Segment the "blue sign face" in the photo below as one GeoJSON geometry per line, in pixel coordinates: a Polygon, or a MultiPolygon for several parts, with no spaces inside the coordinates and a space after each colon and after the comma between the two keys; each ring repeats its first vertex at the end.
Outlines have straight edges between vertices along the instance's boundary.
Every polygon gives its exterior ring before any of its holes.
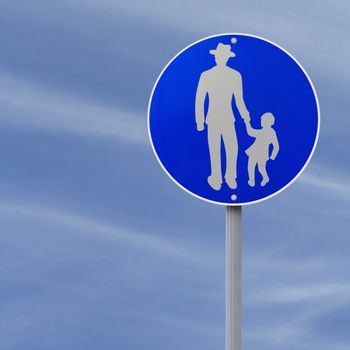
{"type": "Polygon", "coordinates": [[[198,198],[218,204],[227,205],[242,205],[254,203],[269,198],[289,186],[302,172],[311,158],[317,142],[319,130],[319,106],[314,88],[306,72],[296,60],[282,48],[264,39],[249,35],[239,34],[225,34],[207,38],[197,42],[177,54],[164,69],[156,83],[149,103],[148,120],[149,134],[156,157],[167,174],[182,188],[198,198]]]}

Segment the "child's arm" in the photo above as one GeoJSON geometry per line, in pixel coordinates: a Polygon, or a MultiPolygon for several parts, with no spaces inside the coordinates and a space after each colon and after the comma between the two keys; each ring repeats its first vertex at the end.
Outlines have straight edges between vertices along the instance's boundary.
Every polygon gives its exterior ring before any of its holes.
{"type": "Polygon", "coordinates": [[[273,149],[271,154],[270,159],[273,160],[275,159],[279,151],[279,144],[276,133],[274,131],[273,133],[273,137],[272,141],[273,149]]]}
{"type": "Polygon", "coordinates": [[[256,130],[252,128],[249,121],[248,121],[245,123],[246,125],[248,135],[252,137],[256,137],[257,135],[257,134],[256,130]]]}

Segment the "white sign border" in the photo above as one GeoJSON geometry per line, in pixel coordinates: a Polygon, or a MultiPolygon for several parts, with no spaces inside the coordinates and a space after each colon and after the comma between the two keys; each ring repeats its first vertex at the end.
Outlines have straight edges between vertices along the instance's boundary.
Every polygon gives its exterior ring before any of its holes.
{"type": "Polygon", "coordinates": [[[174,183],[186,192],[195,197],[209,203],[225,206],[245,206],[262,202],[273,197],[286,189],[297,180],[304,171],[309,163],[315,151],[319,139],[321,118],[320,117],[320,109],[319,100],[313,82],[304,68],[294,56],[285,49],[272,41],[255,35],[243,33],[222,33],[205,37],[189,45],[180,51],[168,62],[159,75],[153,87],[148,104],[147,119],[147,123],[148,135],[154,155],[164,171],[174,183]],[[239,203],[231,202],[229,203],[219,202],[202,197],[194,193],[187,189],[174,179],[164,166],[159,158],[154,146],[151,134],[150,125],[150,110],[154,92],[160,79],[165,71],[176,58],[185,51],[196,44],[205,40],[221,36],[228,36],[226,35],[235,36],[246,36],[262,40],[277,47],[284,52],[295,61],[295,62],[301,69],[307,78],[312,88],[317,105],[318,123],[317,132],[312,150],[307,160],[302,168],[294,178],[282,188],[266,197],[254,201],[239,203]]]}

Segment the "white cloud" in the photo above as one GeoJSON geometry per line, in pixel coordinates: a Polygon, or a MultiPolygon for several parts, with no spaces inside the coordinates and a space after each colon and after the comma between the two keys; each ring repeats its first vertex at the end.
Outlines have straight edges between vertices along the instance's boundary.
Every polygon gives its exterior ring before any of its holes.
{"type": "Polygon", "coordinates": [[[146,232],[139,232],[111,223],[107,223],[98,219],[71,212],[70,210],[59,208],[49,207],[45,204],[29,202],[18,202],[0,201],[0,216],[4,214],[7,218],[11,216],[17,219],[23,217],[32,218],[41,222],[50,222],[63,227],[67,227],[80,234],[89,235],[93,235],[101,239],[107,239],[111,242],[120,242],[128,245],[132,247],[139,248],[167,258],[196,264],[209,265],[217,262],[215,255],[208,252],[197,252],[192,247],[188,247],[177,241],[163,237],[159,237],[146,232]]]}
{"type": "MultiPolygon", "coordinates": [[[[248,283],[257,283],[252,286],[248,286],[244,299],[247,306],[264,307],[274,305],[282,310],[292,303],[295,312],[289,315],[288,320],[281,322],[273,312],[268,322],[250,327],[244,334],[249,341],[254,340],[273,346],[283,345],[287,342],[296,346],[304,346],[307,331],[314,319],[338,306],[349,302],[350,286],[348,282],[335,282],[326,278],[328,271],[336,268],[342,262],[322,257],[317,260],[300,260],[296,261],[291,258],[267,254],[253,257],[248,260],[248,272],[246,276],[248,283]],[[265,274],[269,279],[273,279],[275,283],[265,284],[255,280],[254,272],[257,268],[259,274],[265,274]],[[303,283],[306,276],[312,274],[314,282],[303,283]]],[[[174,259],[204,270],[214,262],[218,267],[220,263],[219,257],[212,252],[199,252],[192,246],[183,245],[179,240],[160,237],[147,233],[139,232],[73,212],[64,208],[48,207],[45,203],[27,202],[10,202],[0,201],[0,216],[12,217],[17,219],[27,218],[49,223],[57,227],[69,228],[71,232],[79,234],[88,235],[108,240],[109,244],[123,244],[155,254],[164,259],[174,259]]],[[[220,329],[214,325],[198,322],[194,320],[184,324],[182,318],[164,314],[159,314],[154,321],[164,322],[167,327],[182,326],[196,332],[205,332],[214,338],[220,337],[220,329]]],[[[187,295],[188,298],[203,298],[217,307],[221,307],[224,301],[208,293],[203,293],[199,288],[191,287],[188,293],[175,288],[174,292],[187,295]]],[[[334,349],[342,350],[341,344],[335,344],[334,349]]]]}
{"type": "Polygon", "coordinates": [[[350,302],[350,283],[316,283],[310,284],[304,283],[298,286],[291,285],[283,287],[270,288],[266,289],[250,298],[250,303],[286,303],[317,302],[321,300],[334,299],[341,303],[343,301],[350,302]]]}
{"type": "Polygon", "coordinates": [[[204,334],[208,335],[213,339],[220,340],[224,333],[224,330],[215,323],[208,324],[203,320],[200,321],[188,320],[170,315],[161,314],[157,314],[153,313],[153,314],[147,316],[147,320],[150,321],[155,322],[163,327],[165,327],[168,329],[179,329],[183,332],[187,332],[190,331],[191,333],[200,334],[198,335],[204,334]]]}
{"type": "Polygon", "coordinates": [[[0,98],[1,110],[0,123],[23,128],[31,128],[57,132],[71,133],[81,135],[117,139],[115,140],[131,143],[143,143],[147,142],[146,124],[146,116],[140,116],[139,114],[89,103],[89,102],[77,99],[52,90],[41,88],[25,81],[12,78],[8,75],[0,74],[0,98]]]}
{"type": "Polygon", "coordinates": [[[350,304],[350,282],[347,274],[348,258],[336,255],[317,255],[312,254],[307,258],[298,258],[294,256],[287,257],[282,250],[271,248],[266,253],[256,253],[247,257],[245,268],[246,284],[244,301],[249,311],[249,319],[251,323],[244,334],[250,344],[265,344],[272,349],[283,347],[289,349],[299,348],[304,349],[344,349],[344,343],[333,341],[332,346],[325,338],[322,342],[317,341],[317,328],[314,324],[341,307],[350,304]],[[265,315],[267,309],[271,310],[265,322],[254,322],[254,314],[265,315]],[[309,344],[310,339],[316,340],[309,344]]]}
{"type": "Polygon", "coordinates": [[[315,166],[313,170],[306,173],[301,176],[300,181],[305,184],[309,186],[315,187],[324,191],[327,191],[327,194],[331,193],[335,196],[350,200],[350,177],[346,174],[336,169],[327,169],[322,166],[315,166]]]}
{"type": "Polygon", "coordinates": [[[180,0],[172,4],[159,0],[154,0],[143,2],[137,0],[116,2],[112,0],[88,0],[81,3],[82,5],[94,8],[98,7],[99,11],[114,12],[120,16],[124,15],[134,19],[139,22],[146,21],[151,25],[164,29],[164,36],[167,31],[182,32],[181,37],[189,37],[209,35],[224,32],[242,32],[264,36],[277,42],[299,58],[306,68],[314,74],[316,70],[321,74],[330,77],[336,76],[341,79],[350,78],[348,63],[350,56],[350,49],[347,44],[348,28],[348,19],[345,15],[349,10],[349,5],[347,1],[339,1],[336,6],[329,6],[329,3],[315,0],[304,1],[300,0],[286,3],[273,0],[261,1],[253,0],[237,3],[230,1],[223,1],[219,5],[215,2],[195,0],[190,3],[184,0],[180,0]]]}

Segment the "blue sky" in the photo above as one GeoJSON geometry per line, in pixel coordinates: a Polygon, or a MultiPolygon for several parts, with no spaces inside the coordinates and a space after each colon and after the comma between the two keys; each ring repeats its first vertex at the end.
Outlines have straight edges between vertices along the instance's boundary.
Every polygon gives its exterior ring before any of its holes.
{"type": "Polygon", "coordinates": [[[6,350],[183,349],[224,349],[224,208],[201,202],[177,188],[159,167],[148,142],[146,127],[147,102],[154,82],[162,68],[174,54],[192,42],[208,35],[224,32],[244,32],[263,36],[284,46],[301,61],[314,82],[320,99],[322,123],[319,145],[307,170],[293,186],[267,202],[244,208],[243,270],[244,294],[244,348],[264,350],[349,350],[350,284],[349,231],[350,187],[348,93],[350,89],[349,6],[346,1],[229,1],[213,2],[196,0],[171,2],[158,0],[124,2],[108,0],[12,1],[0,3],[0,146],[2,158],[0,176],[0,348],[6,350]]]}

